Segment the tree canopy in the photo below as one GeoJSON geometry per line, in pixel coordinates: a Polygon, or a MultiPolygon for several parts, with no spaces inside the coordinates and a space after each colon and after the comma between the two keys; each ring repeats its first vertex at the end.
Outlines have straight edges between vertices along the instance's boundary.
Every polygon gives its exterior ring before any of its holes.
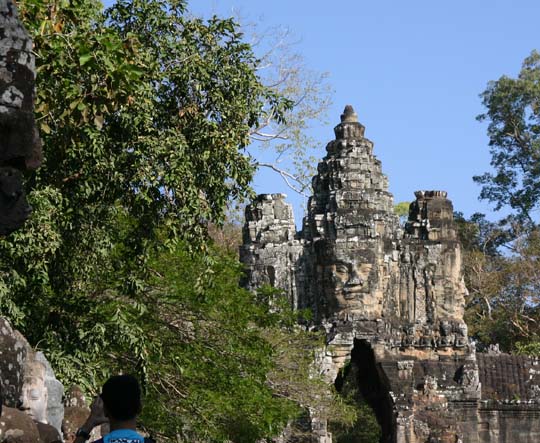
{"type": "Polygon", "coordinates": [[[540,302],[538,298],[539,284],[538,272],[540,261],[538,213],[540,206],[540,54],[534,51],[525,60],[517,77],[502,76],[498,80],[490,82],[481,96],[486,111],[477,118],[481,121],[487,121],[492,170],[473,179],[482,186],[480,197],[494,204],[495,210],[505,209],[507,215],[497,222],[490,222],[482,214],[474,214],[468,221],[458,215],[457,219],[461,241],[465,248],[464,262],[466,283],[470,293],[466,315],[473,336],[484,346],[498,342],[505,351],[526,352],[534,351],[538,353],[540,338],[540,302]]]}
{"type": "Polygon", "coordinates": [[[494,203],[496,211],[507,206],[522,223],[536,223],[537,213],[540,203],[540,183],[538,179],[540,171],[540,54],[534,50],[524,61],[520,72],[516,79],[503,75],[499,80],[490,82],[482,97],[486,112],[478,117],[480,121],[489,121],[488,132],[493,171],[473,178],[482,186],[480,197],[494,203]]]}
{"type": "Polygon", "coordinates": [[[120,0],[104,12],[98,2],[87,0],[22,0],[19,5],[22,18],[34,40],[38,67],[36,113],[44,144],[44,165],[28,182],[28,194],[35,213],[25,228],[0,241],[0,308],[33,344],[44,351],[64,383],[78,383],[90,394],[108,375],[119,371],[136,373],[143,383],[147,399],[142,424],[163,439],[248,442],[276,435],[291,418],[322,401],[333,404],[335,413],[346,421],[352,419],[329,388],[310,375],[308,362],[319,343],[317,336],[292,326],[295,314],[284,308],[270,311],[264,299],[238,288],[240,265],[208,240],[208,225],[221,225],[229,200],[250,195],[254,164],[246,150],[252,133],[270,118],[278,124],[294,104],[290,98],[265,85],[258,74],[259,61],[233,19],[189,17],[184,0],[120,0]],[[292,356],[302,354],[307,359],[300,365],[290,365],[292,356]]]}

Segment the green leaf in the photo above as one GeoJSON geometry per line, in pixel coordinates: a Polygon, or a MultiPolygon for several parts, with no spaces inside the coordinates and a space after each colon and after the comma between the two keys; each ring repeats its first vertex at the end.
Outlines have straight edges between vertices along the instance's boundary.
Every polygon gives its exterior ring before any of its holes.
{"type": "Polygon", "coordinates": [[[92,53],[88,53],[86,54],[82,54],[79,58],[79,62],[80,66],[84,66],[87,63],[93,58],[93,54],[92,53]]]}

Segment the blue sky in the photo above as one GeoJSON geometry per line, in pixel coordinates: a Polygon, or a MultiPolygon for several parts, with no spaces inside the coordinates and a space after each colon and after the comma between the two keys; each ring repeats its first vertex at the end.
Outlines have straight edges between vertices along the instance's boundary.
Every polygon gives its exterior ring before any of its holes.
{"type": "MultiPolygon", "coordinates": [[[[540,15],[540,2],[536,0],[458,0],[448,1],[420,0],[382,0],[378,1],[346,0],[331,2],[319,0],[194,0],[189,3],[191,13],[208,17],[213,13],[225,16],[240,15],[243,20],[259,22],[262,28],[280,25],[290,28],[297,41],[296,50],[302,54],[307,68],[331,74],[329,80],[335,91],[328,119],[330,123],[312,128],[312,132],[320,141],[319,157],[324,156],[326,142],[333,137],[333,129],[345,104],[352,104],[366,128],[366,136],[375,143],[375,153],[381,160],[396,202],[413,200],[413,192],[418,189],[446,189],[456,208],[468,215],[476,211],[489,212],[489,205],[478,201],[480,187],[472,181],[472,176],[489,170],[489,157],[485,124],[477,122],[475,118],[482,110],[479,94],[485,89],[487,82],[503,75],[516,75],[523,60],[534,48],[540,49],[538,19],[540,15]]],[[[294,204],[297,224],[301,217],[300,200],[273,175],[259,173],[254,184],[257,193],[286,192],[294,204]]]]}
{"type": "MultiPolygon", "coordinates": [[[[485,124],[474,119],[482,110],[479,94],[485,89],[487,82],[503,75],[516,75],[524,58],[535,48],[540,49],[540,2],[529,0],[501,1],[494,0],[454,1],[415,0],[371,1],[347,0],[332,2],[317,0],[275,0],[271,1],[247,0],[200,0],[189,3],[192,13],[205,16],[215,12],[221,15],[239,15],[245,20],[260,21],[261,27],[279,25],[289,27],[298,41],[296,50],[302,54],[308,67],[314,70],[328,72],[335,92],[327,126],[313,128],[313,133],[321,141],[319,158],[324,155],[324,147],[333,135],[333,129],[345,104],[352,104],[366,128],[366,136],[375,143],[375,153],[381,160],[396,202],[413,200],[413,192],[418,189],[443,189],[448,191],[456,209],[468,214],[478,211],[489,212],[489,205],[478,201],[480,187],[472,181],[472,176],[489,170],[489,155],[485,124]]],[[[299,222],[300,200],[268,174],[259,174],[255,183],[256,192],[286,192],[295,204],[295,216],[299,222]]]]}

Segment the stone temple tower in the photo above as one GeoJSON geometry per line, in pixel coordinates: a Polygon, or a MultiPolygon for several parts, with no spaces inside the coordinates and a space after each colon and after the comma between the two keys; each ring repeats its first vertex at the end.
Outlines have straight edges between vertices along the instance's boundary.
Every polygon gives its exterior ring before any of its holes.
{"type": "MultiPolygon", "coordinates": [[[[281,193],[261,195],[246,210],[246,222],[240,256],[246,267],[245,286],[253,291],[265,283],[282,289],[294,308],[309,308],[313,314],[313,326],[326,330],[326,345],[317,364],[324,377],[331,383],[338,382],[347,363],[356,368],[358,390],[372,407],[383,430],[382,442],[410,443],[421,442],[531,442],[540,436],[540,423],[526,434],[512,423],[513,412],[507,417],[489,403],[495,401],[493,392],[507,390],[500,388],[500,367],[489,357],[478,358],[474,347],[469,341],[467,327],[463,319],[466,291],[461,270],[461,250],[453,224],[453,208],[444,191],[417,191],[411,204],[407,223],[402,228],[394,211],[387,178],[382,172],[381,163],[373,154],[373,143],[364,136],[364,129],[352,107],[347,105],[335,130],[335,139],[326,146],[327,154],[319,164],[301,231],[296,232],[292,211],[281,193]],[[483,420],[492,426],[487,432],[482,426],[483,420]]],[[[534,361],[506,360],[507,371],[524,380],[519,394],[535,402],[540,398],[540,371],[535,371],[534,361]]],[[[318,422],[312,433],[319,442],[329,442],[332,438],[324,423],[318,422]]]]}
{"type": "Polygon", "coordinates": [[[300,236],[305,242],[305,263],[304,268],[309,284],[305,286],[302,299],[303,307],[311,308],[318,319],[342,318],[373,320],[381,318],[390,301],[385,295],[390,279],[392,268],[396,268],[397,255],[394,253],[399,235],[399,221],[393,210],[393,199],[388,190],[388,179],[382,173],[380,161],[373,155],[373,143],[364,137],[364,127],[359,123],[353,108],[347,105],[341,117],[341,123],[334,128],[336,138],[327,145],[327,156],[318,164],[318,173],[313,179],[313,194],[308,203],[308,212],[303,222],[303,229],[300,236]]]}

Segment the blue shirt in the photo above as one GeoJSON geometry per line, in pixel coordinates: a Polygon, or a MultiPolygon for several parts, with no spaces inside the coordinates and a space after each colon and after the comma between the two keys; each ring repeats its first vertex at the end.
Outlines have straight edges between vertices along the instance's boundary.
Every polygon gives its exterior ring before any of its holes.
{"type": "Polygon", "coordinates": [[[133,430],[127,429],[120,429],[111,432],[103,437],[103,443],[144,443],[144,437],[140,435],[140,434],[133,430]]]}

